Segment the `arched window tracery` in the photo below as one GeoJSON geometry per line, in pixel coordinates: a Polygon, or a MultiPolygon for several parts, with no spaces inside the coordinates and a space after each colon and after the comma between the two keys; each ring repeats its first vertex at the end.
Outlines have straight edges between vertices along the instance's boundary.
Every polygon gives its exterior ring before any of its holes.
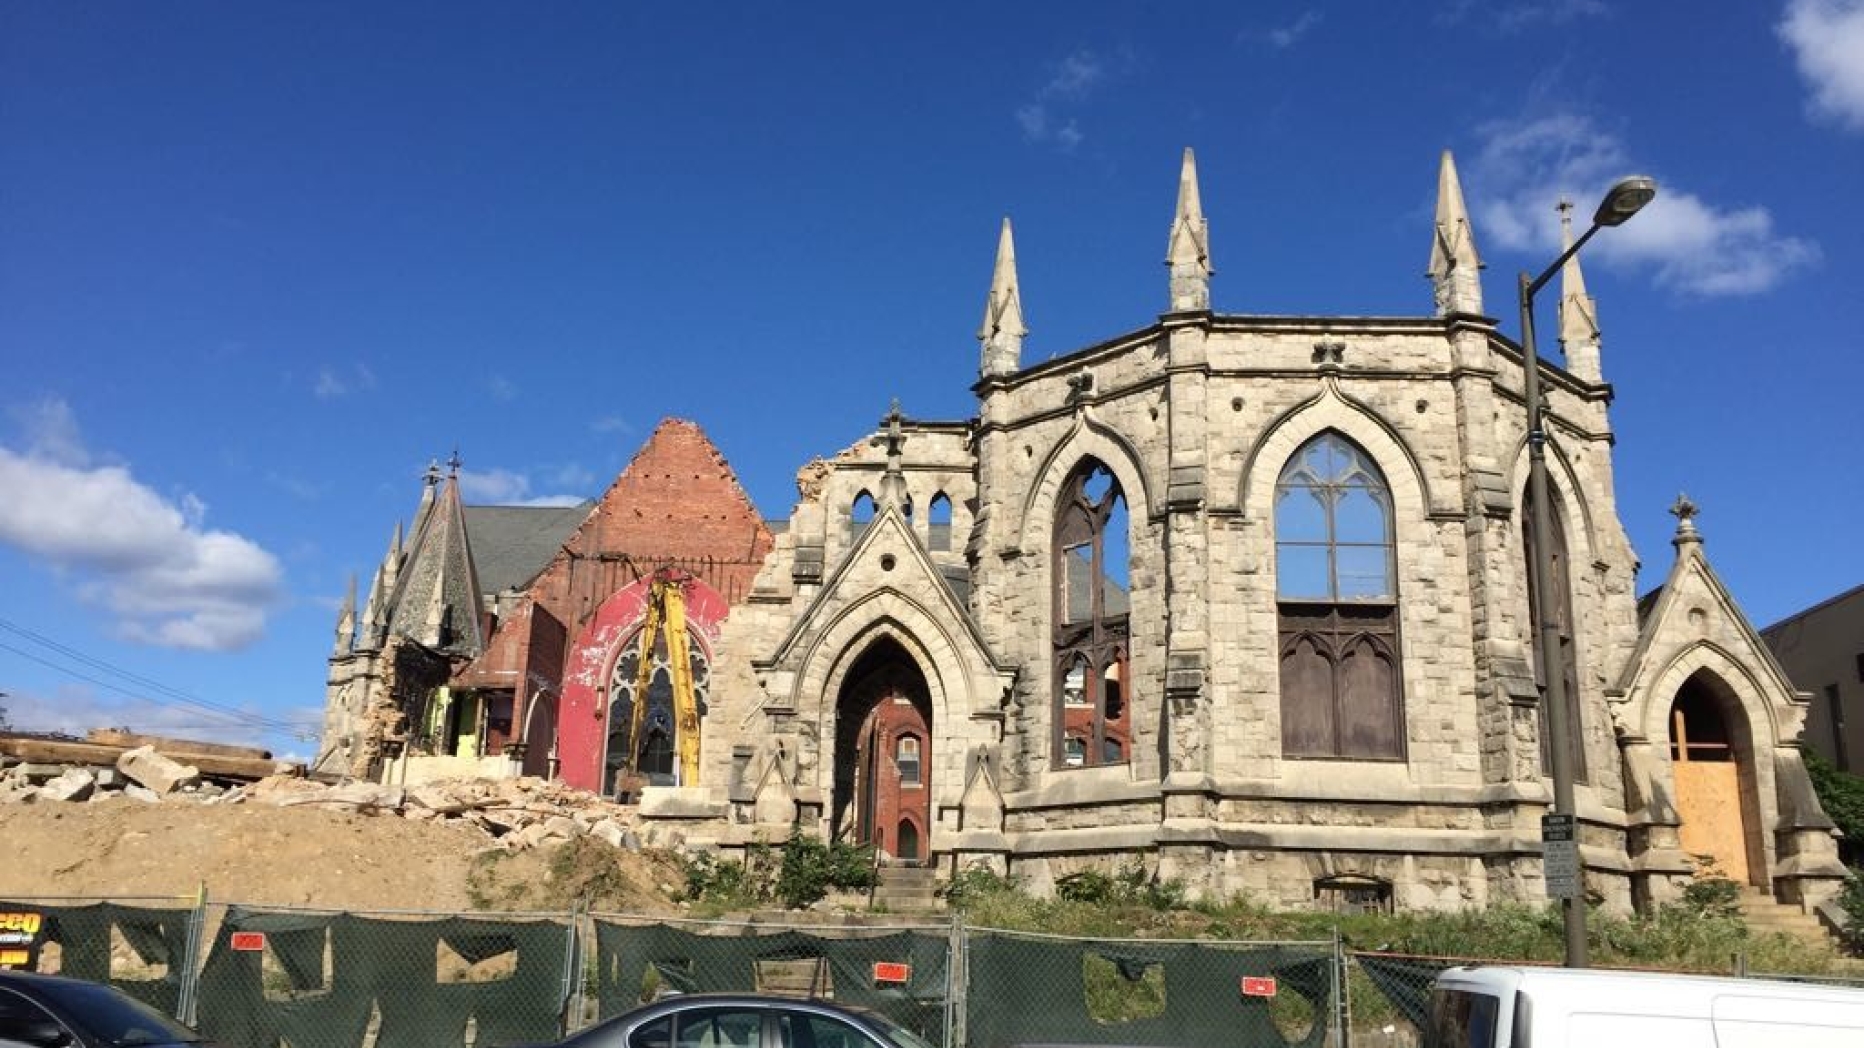
{"type": "Polygon", "coordinates": [[[1306,443],[1292,455],[1275,485],[1275,517],[1283,752],[1286,758],[1404,759],[1404,727],[1399,646],[1393,505],[1389,485],[1370,456],[1337,432],[1326,431],[1306,443]]]}

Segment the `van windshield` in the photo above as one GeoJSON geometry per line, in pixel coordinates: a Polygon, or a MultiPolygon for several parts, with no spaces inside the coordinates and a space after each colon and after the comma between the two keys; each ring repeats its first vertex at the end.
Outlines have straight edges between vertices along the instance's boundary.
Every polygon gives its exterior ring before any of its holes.
{"type": "Polygon", "coordinates": [[[1440,988],[1432,990],[1430,1017],[1424,1040],[1424,1048],[1493,1048],[1496,1041],[1497,1021],[1500,1011],[1500,999],[1492,995],[1463,990],[1440,988]]]}

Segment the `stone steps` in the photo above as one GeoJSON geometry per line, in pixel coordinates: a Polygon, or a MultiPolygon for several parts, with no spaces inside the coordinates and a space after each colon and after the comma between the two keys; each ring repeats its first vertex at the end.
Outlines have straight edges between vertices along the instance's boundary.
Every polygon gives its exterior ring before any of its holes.
{"type": "Polygon", "coordinates": [[[944,909],[943,902],[937,895],[937,874],[933,868],[888,866],[879,869],[879,882],[872,895],[874,907],[891,912],[920,913],[939,912],[944,909]]]}
{"type": "Polygon", "coordinates": [[[1741,892],[1737,902],[1741,918],[1751,931],[1762,933],[1777,932],[1790,935],[1827,948],[1833,945],[1830,935],[1818,919],[1795,906],[1781,903],[1760,889],[1741,892]]]}

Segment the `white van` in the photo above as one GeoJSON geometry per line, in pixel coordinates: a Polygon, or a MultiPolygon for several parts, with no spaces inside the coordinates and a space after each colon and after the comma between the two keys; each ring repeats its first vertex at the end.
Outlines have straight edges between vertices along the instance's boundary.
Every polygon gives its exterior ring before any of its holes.
{"type": "Polygon", "coordinates": [[[1426,1048],[1759,1048],[1864,1048],[1864,990],[1758,979],[1584,969],[1485,966],[1452,968],[1441,973],[1433,984],[1430,1014],[1424,1040],[1426,1048]]]}

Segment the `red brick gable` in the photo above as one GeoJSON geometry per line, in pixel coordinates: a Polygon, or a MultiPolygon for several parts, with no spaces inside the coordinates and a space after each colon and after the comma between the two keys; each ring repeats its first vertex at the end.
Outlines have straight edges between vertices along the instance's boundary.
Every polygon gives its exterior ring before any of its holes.
{"type": "Polygon", "coordinates": [[[575,631],[610,595],[664,565],[674,564],[701,578],[733,604],[742,600],[775,540],[720,451],[695,422],[671,417],[662,421],[532,587],[530,596],[575,631]]]}

